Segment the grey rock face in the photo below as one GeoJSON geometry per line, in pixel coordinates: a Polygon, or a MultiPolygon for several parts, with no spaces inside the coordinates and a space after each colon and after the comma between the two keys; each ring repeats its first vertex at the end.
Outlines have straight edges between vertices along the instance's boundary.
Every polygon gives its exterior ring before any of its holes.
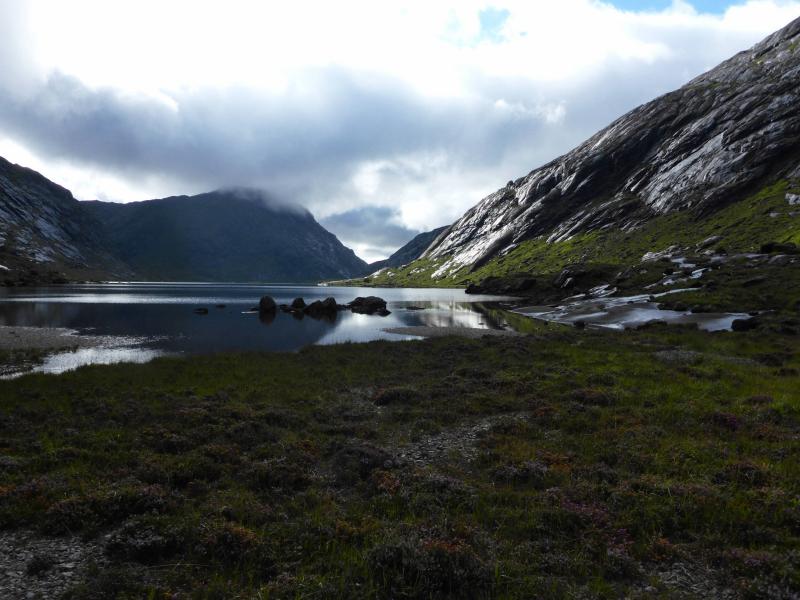
{"type": "Polygon", "coordinates": [[[634,228],[653,215],[691,208],[707,213],[736,200],[781,177],[800,177],[800,18],[747,51],[742,52],[679,89],[633,110],[567,154],[496,191],[470,210],[427,250],[425,257],[448,257],[434,277],[448,274],[466,265],[477,266],[523,240],[544,235],[550,241],[565,240],[574,234],[606,227],[634,228]]]}
{"type": "Polygon", "coordinates": [[[82,211],[80,204],[69,191],[51,182],[35,171],[16,165],[0,158],[0,252],[0,264],[16,265],[78,271],[108,272],[123,275],[129,274],[129,270],[111,256],[106,249],[107,242],[100,231],[100,224],[93,218],[82,211]]]}

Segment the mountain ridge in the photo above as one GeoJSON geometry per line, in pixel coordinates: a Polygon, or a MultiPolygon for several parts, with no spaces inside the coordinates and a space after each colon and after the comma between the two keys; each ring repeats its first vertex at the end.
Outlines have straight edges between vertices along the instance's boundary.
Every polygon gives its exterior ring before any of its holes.
{"type": "Polygon", "coordinates": [[[106,225],[114,252],[141,277],[179,280],[308,282],[333,277],[353,276],[361,272],[367,265],[316,221],[309,211],[270,204],[255,191],[238,189],[220,190],[192,196],[178,196],[126,204],[106,203],[95,201],[85,203],[87,210],[106,225]]]}
{"type": "Polygon", "coordinates": [[[73,280],[123,279],[236,281],[309,282],[338,277],[352,277],[363,273],[368,265],[318,223],[308,210],[278,203],[260,191],[244,188],[230,188],[193,196],[181,196],[127,203],[76,200],[70,191],[32,170],[0,158],[0,280],[6,285],[61,283],[73,280]]]}
{"type": "Polygon", "coordinates": [[[392,254],[388,258],[370,263],[366,272],[369,275],[388,267],[400,267],[415,260],[424,254],[432,243],[446,230],[451,226],[447,225],[429,231],[420,233],[392,254]]]}

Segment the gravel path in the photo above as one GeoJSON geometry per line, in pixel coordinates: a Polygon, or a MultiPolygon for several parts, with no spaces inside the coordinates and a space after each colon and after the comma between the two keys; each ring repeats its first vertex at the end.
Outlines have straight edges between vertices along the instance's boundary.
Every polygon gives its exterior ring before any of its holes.
{"type": "Polygon", "coordinates": [[[487,434],[494,426],[505,423],[524,422],[530,417],[529,413],[518,412],[492,416],[480,419],[476,422],[447,429],[441,432],[428,436],[417,442],[406,445],[397,450],[399,457],[404,460],[412,462],[418,465],[426,465],[451,458],[466,462],[472,462],[478,455],[477,445],[480,437],[487,434]]]}
{"type": "Polygon", "coordinates": [[[408,327],[399,327],[382,329],[387,333],[425,337],[439,337],[456,336],[477,339],[487,336],[519,336],[523,334],[512,330],[500,330],[476,328],[454,327],[411,326],[408,327]]]}
{"type": "Polygon", "coordinates": [[[18,350],[35,349],[39,350],[60,349],[95,346],[99,343],[96,338],[78,335],[74,330],[63,328],[46,328],[32,327],[0,326],[0,350],[18,350]]]}

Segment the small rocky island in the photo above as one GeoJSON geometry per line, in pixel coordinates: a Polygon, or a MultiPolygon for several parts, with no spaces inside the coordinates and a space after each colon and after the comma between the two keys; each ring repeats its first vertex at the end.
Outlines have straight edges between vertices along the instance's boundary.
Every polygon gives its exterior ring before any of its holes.
{"type": "Polygon", "coordinates": [[[392,313],[386,308],[386,300],[376,296],[358,297],[346,304],[338,304],[334,297],[328,297],[323,300],[315,300],[308,305],[302,297],[295,298],[290,304],[277,304],[271,296],[264,296],[260,299],[258,307],[253,308],[261,314],[274,314],[279,310],[293,315],[299,318],[306,316],[319,319],[326,318],[330,319],[335,318],[338,312],[348,310],[353,313],[370,315],[387,316],[392,313]]]}

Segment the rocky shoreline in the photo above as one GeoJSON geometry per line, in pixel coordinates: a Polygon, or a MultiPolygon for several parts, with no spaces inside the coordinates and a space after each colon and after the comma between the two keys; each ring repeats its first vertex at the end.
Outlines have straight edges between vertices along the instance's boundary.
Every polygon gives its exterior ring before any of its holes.
{"type": "Polygon", "coordinates": [[[0,350],[10,351],[19,350],[56,350],[73,349],[81,347],[89,347],[99,345],[99,338],[88,336],[79,335],[77,331],[65,328],[32,327],[14,326],[0,326],[0,350]]]}

